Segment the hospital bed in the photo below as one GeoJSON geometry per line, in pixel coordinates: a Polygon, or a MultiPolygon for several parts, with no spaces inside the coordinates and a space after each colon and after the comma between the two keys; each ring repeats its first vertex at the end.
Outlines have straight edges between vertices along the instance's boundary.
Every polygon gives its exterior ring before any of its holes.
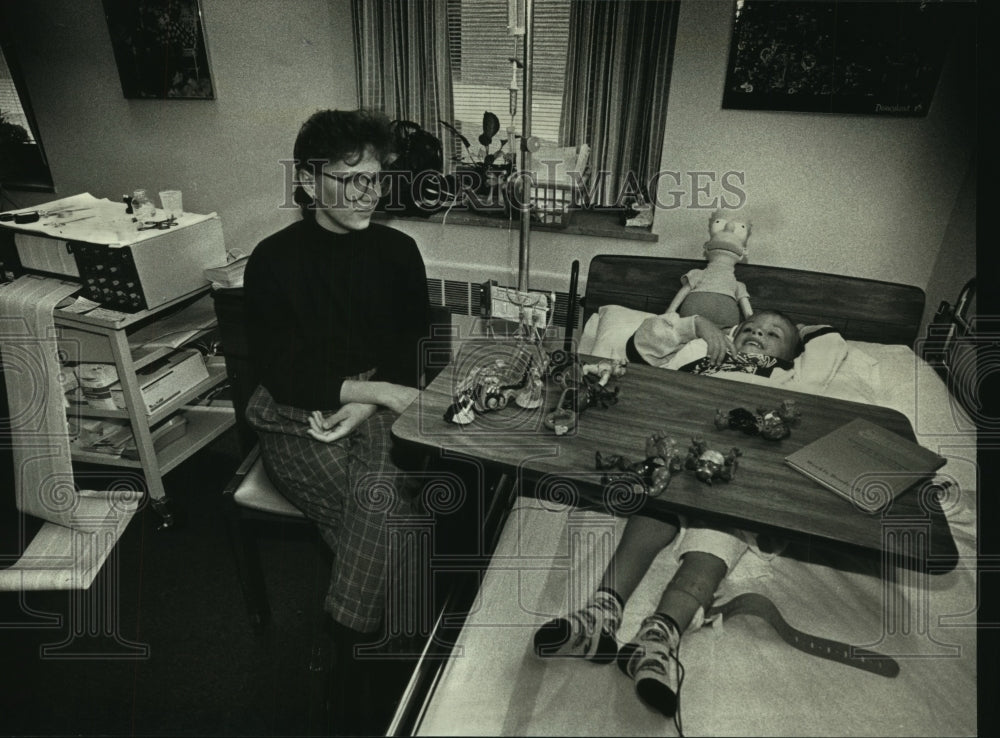
{"type": "MultiPolygon", "coordinates": [[[[912,286],[757,265],[739,265],[736,276],[747,285],[755,309],[780,309],[801,325],[832,325],[846,341],[847,353],[822,394],[892,408],[908,417],[918,442],[945,457],[938,500],[958,549],[958,561],[939,568],[931,556],[922,565],[902,567],[885,555],[814,541],[793,539],[783,554],[769,562],[747,553],[720,588],[717,603],[747,592],[763,594],[775,603],[788,623],[809,633],[866,648],[896,659],[900,673],[891,678],[804,653],[786,644],[764,620],[737,615],[685,635],[679,655],[685,672],[680,697],[680,727],[684,735],[977,735],[977,424],[949,390],[968,380],[968,368],[942,376],[923,359],[918,331],[925,303],[922,291],[912,286]]],[[[435,650],[433,637],[394,722],[392,732],[421,735],[678,735],[678,725],[645,707],[635,695],[632,682],[613,665],[597,665],[577,659],[537,659],[531,638],[540,624],[581,605],[594,583],[581,581],[580,571],[601,572],[626,521],[600,510],[558,504],[517,491],[472,604],[445,615],[462,626],[454,642],[435,650]]],[[[683,274],[701,261],[634,256],[597,256],[588,269],[580,352],[587,355],[600,348],[602,321],[624,312],[659,313],[666,307],[683,274]]],[[[661,553],[626,606],[619,641],[630,639],[679,564],[670,546],[661,553]]],[[[963,314],[964,329],[947,335],[970,345],[976,341],[963,314]]],[[[635,314],[623,325],[603,328],[630,331],[635,314]]],[[[937,350],[937,359],[954,352],[937,350]]]]}

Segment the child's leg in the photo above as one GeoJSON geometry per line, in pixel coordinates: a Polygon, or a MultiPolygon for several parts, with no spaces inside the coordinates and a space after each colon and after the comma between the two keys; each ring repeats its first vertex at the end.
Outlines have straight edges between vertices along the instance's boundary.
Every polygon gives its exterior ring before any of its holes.
{"type": "Polygon", "coordinates": [[[657,611],[671,619],[680,633],[684,632],[692,621],[700,608],[707,610],[711,605],[717,590],[729,570],[725,561],[715,554],[699,551],[689,551],[683,555],[681,565],[663,592],[657,611]]]}
{"type": "Polygon", "coordinates": [[[681,564],[664,591],[656,612],[644,620],[636,636],[621,648],[617,658],[620,669],[635,680],[637,694],[646,704],[668,716],[675,714],[681,676],[678,652],[682,633],[701,610],[711,606],[716,591],[727,573],[743,554],[748,546],[737,532],[691,527],[682,545],[681,564]]]}
{"type": "Polygon", "coordinates": [[[653,560],[677,536],[679,529],[676,523],[639,515],[634,515],[628,519],[621,537],[602,577],[600,588],[612,590],[619,594],[622,600],[627,601],[642,579],[653,560]]]}
{"type": "Polygon", "coordinates": [[[614,659],[618,650],[615,635],[621,622],[625,603],[638,585],[655,556],[677,536],[678,528],[677,524],[637,515],[629,518],[617,547],[606,568],[599,587],[584,607],[563,618],[558,618],[545,623],[536,633],[534,639],[535,652],[539,657],[560,656],[580,656],[599,663],[608,663],[614,659]]]}

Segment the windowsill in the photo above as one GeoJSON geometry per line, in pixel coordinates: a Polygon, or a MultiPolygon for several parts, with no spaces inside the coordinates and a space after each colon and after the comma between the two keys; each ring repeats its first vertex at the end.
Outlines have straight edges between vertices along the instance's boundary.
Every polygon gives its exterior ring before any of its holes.
{"type": "MultiPolygon", "coordinates": [[[[649,227],[631,227],[622,225],[620,212],[613,210],[575,210],[571,212],[566,226],[547,225],[533,222],[531,226],[532,232],[543,232],[651,242],[658,242],[658,236],[650,231],[649,227]]],[[[404,215],[397,213],[376,212],[373,219],[385,221],[397,218],[410,221],[504,229],[520,228],[519,217],[511,217],[503,213],[487,213],[453,209],[446,214],[442,210],[427,217],[404,215]]]]}

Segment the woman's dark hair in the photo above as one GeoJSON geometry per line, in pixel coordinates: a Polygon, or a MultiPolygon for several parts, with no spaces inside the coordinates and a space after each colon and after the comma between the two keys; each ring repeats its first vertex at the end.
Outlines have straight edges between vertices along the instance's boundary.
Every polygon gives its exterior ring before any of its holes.
{"type": "MultiPolygon", "coordinates": [[[[394,158],[394,136],[388,116],[379,111],[362,109],[346,111],[328,109],[315,112],[302,125],[295,140],[293,152],[296,170],[309,170],[328,162],[343,161],[350,165],[362,159],[366,151],[370,150],[383,166],[394,158]]],[[[313,199],[299,187],[295,187],[295,201],[301,205],[311,205],[313,199]]]]}

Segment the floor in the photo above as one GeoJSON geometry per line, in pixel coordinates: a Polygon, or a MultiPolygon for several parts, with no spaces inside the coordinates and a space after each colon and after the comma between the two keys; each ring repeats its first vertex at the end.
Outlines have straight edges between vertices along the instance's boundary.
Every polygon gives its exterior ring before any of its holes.
{"type": "MultiPolygon", "coordinates": [[[[147,505],[135,516],[101,575],[105,589],[117,582],[107,608],[96,606],[80,595],[55,592],[29,593],[22,602],[14,593],[0,596],[0,642],[6,687],[0,688],[0,735],[113,735],[284,736],[339,732],[333,724],[315,722],[316,694],[323,694],[323,675],[310,670],[310,663],[327,663],[312,653],[316,608],[312,606],[314,577],[323,559],[313,541],[301,535],[302,527],[291,526],[262,542],[262,557],[274,625],[262,636],[253,632],[246,615],[226,527],[221,491],[241,459],[235,433],[231,431],[164,478],[178,522],[169,529],[158,529],[162,519],[147,505]]],[[[5,492],[0,511],[0,553],[7,555],[16,536],[16,515],[5,492]]],[[[382,716],[388,725],[393,704],[412,667],[412,662],[399,666],[384,690],[382,716]]],[[[90,591],[103,591],[99,580],[90,591]]],[[[11,479],[6,466],[2,478],[11,479]]]]}

